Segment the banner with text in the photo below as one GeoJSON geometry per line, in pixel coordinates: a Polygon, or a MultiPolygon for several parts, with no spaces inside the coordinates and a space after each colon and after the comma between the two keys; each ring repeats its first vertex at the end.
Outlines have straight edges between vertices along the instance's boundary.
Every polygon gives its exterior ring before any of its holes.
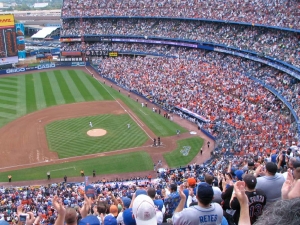
{"type": "Polygon", "coordinates": [[[13,64],[18,62],[18,50],[16,41],[17,37],[14,24],[14,16],[12,15],[0,15],[0,65],[13,64]]]}

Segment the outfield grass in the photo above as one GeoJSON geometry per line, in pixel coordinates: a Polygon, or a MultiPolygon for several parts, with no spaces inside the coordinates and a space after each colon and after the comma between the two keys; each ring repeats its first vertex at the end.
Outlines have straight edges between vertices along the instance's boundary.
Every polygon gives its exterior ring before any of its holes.
{"type": "Polygon", "coordinates": [[[57,70],[30,74],[19,76],[13,76],[0,78],[0,127],[17,118],[26,114],[54,105],[98,100],[113,100],[110,94],[93,78],[80,70],[66,70],[63,69],[57,70]]]}
{"type": "Polygon", "coordinates": [[[175,123],[170,120],[163,117],[163,114],[159,115],[158,113],[154,113],[150,107],[141,107],[141,102],[147,102],[141,98],[139,98],[139,102],[136,102],[136,99],[133,99],[127,96],[122,94],[110,87],[102,83],[101,83],[107,90],[113,96],[117,99],[121,99],[139,118],[141,120],[149,127],[156,136],[164,137],[176,135],[176,131],[180,129],[181,133],[187,132],[187,130],[179,125],[175,123]]]}
{"type": "Polygon", "coordinates": [[[48,141],[48,145],[51,150],[58,153],[59,158],[64,158],[83,155],[129,148],[143,145],[147,141],[148,137],[141,129],[131,118],[128,114],[115,115],[111,114],[100,114],[102,115],[76,118],[69,119],[52,122],[45,127],[48,141]],[[101,137],[91,137],[86,134],[88,130],[97,128],[106,130],[107,134],[101,137]],[[93,128],[88,125],[91,120],[93,128]],[[127,124],[132,125],[128,130],[127,124]]]}
{"type": "Polygon", "coordinates": [[[0,173],[0,182],[7,182],[8,180],[7,176],[12,174],[12,181],[37,180],[46,179],[46,175],[47,171],[51,171],[51,178],[61,178],[63,182],[64,175],[67,175],[67,177],[71,177],[80,176],[80,172],[83,168],[86,176],[91,176],[94,169],[96,170],[96,175],[107,174],[120,174],[130,172],[143,171],[147,171],[153,169],[153,163],[150,156],[147,152],[132,152],[134,153],[129,153],[111,156],[100,157],[91,159],[87,159],[79,161],[51,165],[31,168],[0,173]]]}
{"type": "Polygon", "coordinates": [[[199,137],[194,137],[192,138],[185,139],[183,140],[179,140],[177,143],[178,147],[174,151],[167,153],[164,154],[164,157],[169,167],[173,168],[175,167],[184,166],[190,163],[199,152],[203,144],[203,140],[199,137]],[[186,148],[184,147],[186,146],[190,147],[190,150],[187,156],[183,156],[182,152],[181,151],[186,148]]]}

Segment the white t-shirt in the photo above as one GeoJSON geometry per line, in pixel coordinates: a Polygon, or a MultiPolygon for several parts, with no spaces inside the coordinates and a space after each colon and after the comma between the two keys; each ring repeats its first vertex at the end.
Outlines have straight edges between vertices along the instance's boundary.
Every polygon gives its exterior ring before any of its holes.
{"type": "Polygon", "coordinates": [[[120,212],[117,217],[117,224],[120,225],[118,224],[126,225],[124,223],[123,216],[123,212],[120,212]]]}

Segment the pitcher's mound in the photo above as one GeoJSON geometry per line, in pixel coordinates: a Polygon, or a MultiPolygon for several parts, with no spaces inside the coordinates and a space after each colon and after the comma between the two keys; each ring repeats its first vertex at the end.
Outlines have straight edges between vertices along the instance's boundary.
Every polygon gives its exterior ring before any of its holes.
{"type": "Polygon", "coordinates": [[[107,131],[103,129],[94,129],[87,131],[87,135],[94,137],[97,137],[106,135],[107,131]]]}

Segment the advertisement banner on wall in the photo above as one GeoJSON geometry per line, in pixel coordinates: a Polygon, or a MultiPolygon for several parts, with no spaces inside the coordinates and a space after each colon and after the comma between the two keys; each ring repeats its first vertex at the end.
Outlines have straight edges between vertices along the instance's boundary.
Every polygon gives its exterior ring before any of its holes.
{"type": "Polygon", "coordinates": [[[60,55],[65,56],[81,56],[81,52],[79,51],[65,51],[60,53],[62,54],[60,55]]]}
{"type": "Polygon", "coordinates": [[[85,66],[86,65],[85,62],[73,62],[72,61],[71,66],[85,66]]]}
{"type": "Polygon", "coordinates": [[[16,41],[16,32],[14,24],[14,16],[12,15],[0,15],[0,65],[13,64],[18,62],[18,51],[16,41]]]}
{"type": "Polygon", "coordinates": [[[14,26],[14,16],[11,14],[7,15],[0,15],[0,27],[3,28],[13,28],[14,26]]]}
{"type": "Polygon", "coordinates": [[[17,45],[18,51],[22,51],[25,50],[25,39],[24,35],[25,31],[24,24],[18,23],[16,24],[15,25],[16,31],[17,45]]]}
{"type": "Polygon", "coordinates": [[[27,71],[41,70],[48,69],[53,69],[58,67],[71,66],[88,66],[90,65],[89,62],[57,62],[53,63],[47,63],[41,64],[34,66],[29,67],[13,68],[8,69],[0,70],[0,75],[8,74],[19,73],[27,71]]]}
{"type": "Polygon", "coordinates": [[[80,42],[83,40],[80,38],[62,38],[61,37],[60,42],[80,42]]]}

